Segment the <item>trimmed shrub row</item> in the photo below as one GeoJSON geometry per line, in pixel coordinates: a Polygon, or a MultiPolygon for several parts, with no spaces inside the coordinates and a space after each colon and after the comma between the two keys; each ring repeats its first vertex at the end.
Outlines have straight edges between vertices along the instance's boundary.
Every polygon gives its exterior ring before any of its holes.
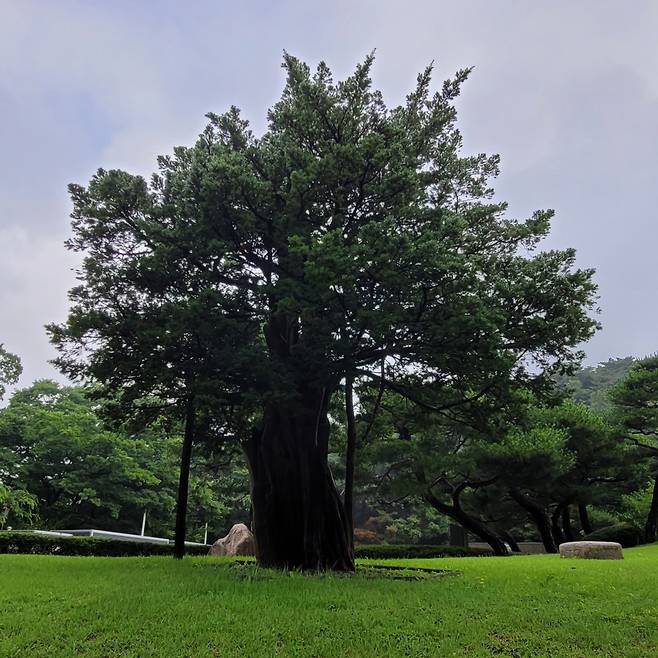
{"type": "MultiPolygon", "coordinates": [[[[115,557],[138,556],[171,555],[173,551],[173,544],[169,545],[150,544],[91,537],[62,537],[24,532],[16,532],[2,531],[0,535],[0,554],[37,554],[79,556],[94,556],[115,557]]],[[[188,546],[185,552],[195,555],[206,555],[209,547],[202,546],[188,546]]]]}
{"type": "MultiPolygon", "coordinates": [[[[44,554],[51,555],[115,557],[138,556],[172,555],[173,545],[165,545],[131,542],[91,537],[62,537],[25,532],[2,531],[0,535],[0,554],[44,554]]],[[[397,545],[380,544],[376,545],[356,545],[355,550],[356,558],[391,559],[426,558],[476,556],[492,555],[490,551],[472,548],[443,545],[397,545]]],[[[190,546],[185,550],[192,555],[206,555],[209,547],[201,546],[190,546]]]]}
{"type": "Polygon", "coordinates": [[[377,545],[357,545],[355,548],[355,556],[359,558],[392,559],[425,558],[454,557],[483,556],[492,556],[491,551],[473,548],[444,545],[406,545],[381,544],[377,545]]]}
{"type": "Polygon", "coordinates": [[[643,542],[643,534],[640,529],[630,524],[620,523],[597,530],[584,537],[585,540],[598,541],[607,541],[618,542],[625,548],[633,547],[643,542]]]}

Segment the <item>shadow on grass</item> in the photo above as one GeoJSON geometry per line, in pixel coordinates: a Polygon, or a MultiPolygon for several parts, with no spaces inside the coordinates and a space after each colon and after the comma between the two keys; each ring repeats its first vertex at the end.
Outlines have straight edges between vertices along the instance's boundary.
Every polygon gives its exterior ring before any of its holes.
{"type": "Polygon", "coordinates": [[[194,568],[221,570],[231,575],[238,580],[255,581],[279,579],[294,575],[318,578],[337,578],[391,580],[416,581],[423,580],[432,580],[449,576],[458,576],[463,574],[459,571],[455,570],[380,564],[359,564],[353,573],[327,571],[277,570],[258,566],[253,560],[236,560],[229,562],[199,562],[194,564],[194,568]]]}

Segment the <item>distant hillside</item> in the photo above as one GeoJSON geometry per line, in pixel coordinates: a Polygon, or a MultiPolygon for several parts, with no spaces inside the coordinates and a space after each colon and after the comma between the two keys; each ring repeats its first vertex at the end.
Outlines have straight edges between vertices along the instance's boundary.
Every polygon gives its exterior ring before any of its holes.
{"type": "Polygon", "coordinates": [[[634,358],[629,356],[624,358],[612,358],[595,366],[584,367],[572,376],[564,376],[557,379],[559,386],[571,392],[574,399],[591,407],[597,411],[601,412],[611,409],[611,404],[607,396],[608,389],[624,377],[634,362],[634,358]]]}

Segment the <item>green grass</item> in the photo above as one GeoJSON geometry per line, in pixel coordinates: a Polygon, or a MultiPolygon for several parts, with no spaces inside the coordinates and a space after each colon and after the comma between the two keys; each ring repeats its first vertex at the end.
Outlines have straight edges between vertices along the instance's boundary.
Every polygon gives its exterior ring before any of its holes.
{"type": "Polygon", "coordinates": [[[454,570],[460,574],[411,581],[380,578],[300,575],[231,567],[227,560],[193,557],[180,563],[166,557],[108,558],[0,555],[0,656],[52,657],[91,656],[177,657],[362,656],[529,656],[542,658],[592,656],[658,656],[658,545],[626,550],[624,561],[561,560],[555,556],[517,556],[509,558],[455,558],[389,561],[393,563],[454,570]]]}

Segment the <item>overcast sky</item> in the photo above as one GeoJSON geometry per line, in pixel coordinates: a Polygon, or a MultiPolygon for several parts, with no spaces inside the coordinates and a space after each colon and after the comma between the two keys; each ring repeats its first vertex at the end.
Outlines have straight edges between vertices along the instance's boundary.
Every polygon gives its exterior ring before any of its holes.
{"type": "Polygon", "coordinates": [[[21,384],[58,375],[47,360],[54,356],[42,325],[65,318],[74,261],[62,245],[68,234],[70,205],[65,186],[70,182],[85,183],[98,167],[117,167],[148,175],[154,168],[156,154],[169,153],[174,145],[192,143],[205,124],[204,113],[238,105],[258,132],[263,129],[266,110],[282,88],[281,53],[285,49],[314,65],[323,58],[339,77],[347,74],[372,48],[378,52],[373,77],[390,106],[401,101],[425,65],[435,60],[437,84],[461,67],[476,67],[459,102],[460,122],[467,152],[500,152],[503,172],[496,185],[498,196],[510,202],[510,216],[524,217],[536,208],[555,208],[557,215],[549,246],[576,246],[580,265],[597,269],[603,330],[585,347],[591,364],[611,356],[644,355],[658,350],[657,259],[658,149],[658,2],[651,0],[616,1],[412,0],[180,1],[0,0],[0,342],[21,356],[25,369],[21,384]]]}

